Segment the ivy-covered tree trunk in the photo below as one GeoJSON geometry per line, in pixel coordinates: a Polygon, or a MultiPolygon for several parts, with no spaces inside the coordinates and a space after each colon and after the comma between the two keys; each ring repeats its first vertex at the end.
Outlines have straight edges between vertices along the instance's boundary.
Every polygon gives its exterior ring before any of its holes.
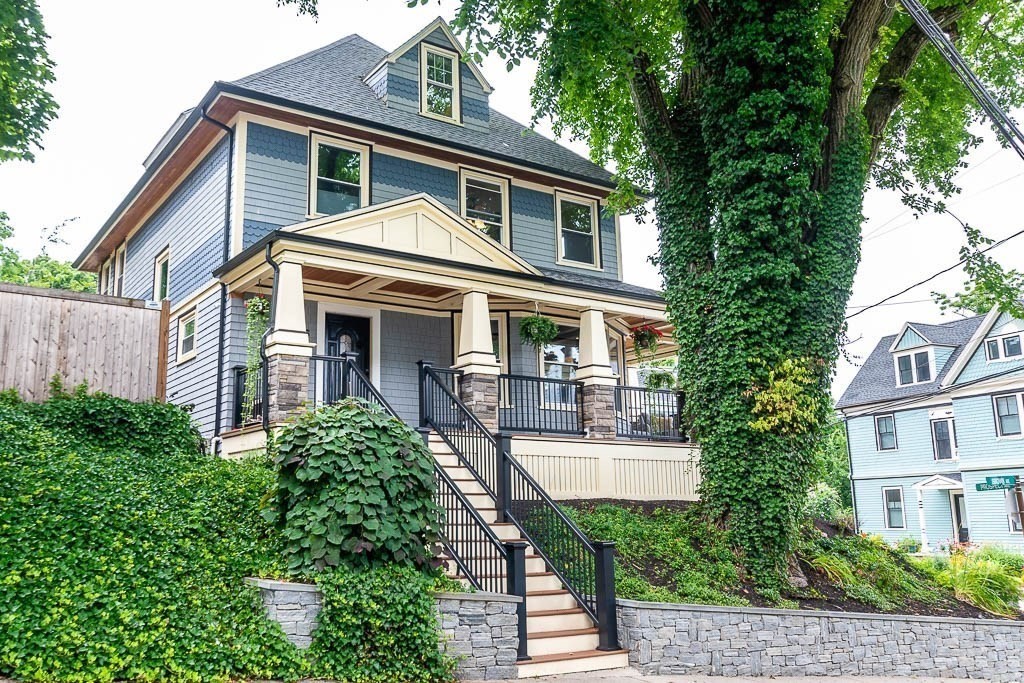
{"type": "Polygon", "coordinates": [[[790,540],[810,478],[815,436],[827,417],[829,384],[858,253],[860,206],[866,179],[866,139],[854,114],[827,187],[817,187],[826,128],[822,123],[831,60],[815,1],[804,1],[781,10],[766,3],[718,4],[713,20],[699,25],[701,97],[679,102],[666,117],[649,110],[641,118],[647,142],[657,159],[656,204],[660,234],[660,264],[667,287],[668,306],[681,349],[679,364],[694,434],[702,446],[702,497],[711,512],[726,522],[763,589],[777,590],[790,540]]]}

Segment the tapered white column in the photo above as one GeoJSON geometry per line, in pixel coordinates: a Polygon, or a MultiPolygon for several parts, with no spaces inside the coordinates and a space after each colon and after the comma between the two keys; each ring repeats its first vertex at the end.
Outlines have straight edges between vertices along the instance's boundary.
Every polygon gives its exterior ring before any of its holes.
{"type": "Polygon", "coordinates": [[[926,519],[923,501],[923,490],[919,488],[916,491],[917,504],[920,530],[921,540],[921,550],[926,553],[929,551],[926,527],[926,519]]]}
{"type": "Polygon", "coordinates": [[[473,291],[464,294],[459,338],[459,354],[453,367],[468,373],[498,375],[500,367],[493,350],[489,310],[487,294],[483,292],[473,291]]]}
{"type": "Polygon", "coordinates": [[[311,356],[314,344],[310,342],[305,315],[305,307],[302,268],[300,263],[282,262],[279,266],[276,296],[273,302],[273,327],[267,339],[266,352],[268,356],[278,355],[311,356]]]}
{"type": "Polygon", "coordinates": [[[579,363],[575,377],[585,385],[592,384],[597,384],[610,386],[616,384],[616,377],[611,368],[607,333],[603,311],[594,309],[587,309],[580,314],[579,335],[579,363]]]}

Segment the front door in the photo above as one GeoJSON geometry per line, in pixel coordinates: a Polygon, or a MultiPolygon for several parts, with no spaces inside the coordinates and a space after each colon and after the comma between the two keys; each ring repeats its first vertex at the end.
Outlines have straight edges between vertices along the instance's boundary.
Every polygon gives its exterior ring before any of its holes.
{"type": "Polygon", "coordinates": [[[964,543],[969,540],[969,531],[967,524],[965,498],[963,493],[950,493],[953,516],[954,530],[958,542],[964,543]]]}
{"type": "MultiPolygon", "coordinates": [[[[336,314],[325,314],[325,356],[338,357],[345,353],[354,354],[356,366],[369,378],[370,374],[370,318],[336,314]]],[[[330,404],[336,402],[346,395],[346,385],[343,364],[339,361],[324,361],[322,371],[322,390],[318,399],[330,404]]]]}

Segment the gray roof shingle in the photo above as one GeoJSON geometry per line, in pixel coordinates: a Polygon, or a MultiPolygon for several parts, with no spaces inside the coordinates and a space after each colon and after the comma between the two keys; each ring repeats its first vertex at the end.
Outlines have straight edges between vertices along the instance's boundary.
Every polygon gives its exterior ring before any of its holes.
{"type": "Polygon", "coordinates": [[[586,274],[565,271],[542,267],[538,267],[542,274],[552,279],[572,284],[578,284],[600,288],[613,288],[626,294],[630,294],[649,297],[663,298],[663,292],[621,281],[598,277],[586,274]]]}
{"type": "Polygon", "coordinates": [[[880,340],[836,405],[837,409],[883,401],[896,400],[934,393],[983,321],[985,316],[975,316],[938,325],[909,323],[933,344],[956,347],[933,382],[901,387],[897,385],[890,347],[896,339],[896,335],[888,335],[880,340]]]}
{"type": "Polygon", "coordinates": [[[587,159],[494,110],[490,109],[490,133],[484,133],[386,106],[362,80],[389,52],[358,35],[353,34],[304,55],[234,81],[229,84],[252,91],[356,118],[366,122],[400,129],[434,139],[443,144],[452,143],[487,154],[518,160],[528,164],[558,170],[570,175],[608,186],[614,186],[611,173],[587,159]]]}

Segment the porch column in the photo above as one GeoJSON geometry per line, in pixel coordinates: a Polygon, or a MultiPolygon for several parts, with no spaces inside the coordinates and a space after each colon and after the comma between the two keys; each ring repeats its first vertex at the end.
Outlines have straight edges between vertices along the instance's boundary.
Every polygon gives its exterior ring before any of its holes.
{"type": "Polygon", "coordinates": [[[463,372],[460,382],[460,398],[486,428],[493,432],[498,430],[498,378],[500,367],[493,350],[487,293],[472,290],[464,294],[459,339],[459,354],[453,367],[463,372]]]}
{"type": "Polygon", "coordinates": [[[603,310],[588,309],[581,312],[579,330],[579,364],[575,378],[582,383],[582,416],[583,426],[588,438],[603,439],[612,439],[616,438],[615,407],[615,392],[616,376],[612,371],[603,310]]]}
{"type": "Polygon", "coordinates": [[[928,544],[928,540],[926,528],[926,517],[923,502],[923,489],[919,487],[916,491],[916,495],[919,521],[921,536],[921,550],[926,553],[929,551],[928,544]]]}
{"type": "Polygon", "coordinates": [[[271,424],[283,421],[306,403],[308,398],[310,359],[313,353],[314,344],[310,342],[306,327],[302,267],[300,263],[284,262],[279,265],[272,312],[273,326],[266,340],[268,417],[271,424]]]}

